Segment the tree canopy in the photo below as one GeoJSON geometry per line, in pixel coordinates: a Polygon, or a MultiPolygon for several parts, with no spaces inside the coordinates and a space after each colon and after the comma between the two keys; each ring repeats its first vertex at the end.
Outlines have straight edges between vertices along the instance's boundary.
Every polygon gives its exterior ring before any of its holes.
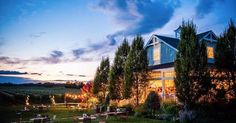
{"type": "Polygon", "coordinates": [[[229,88],[222,87],[221,89],[216,90],[218,94],[224,101],[227,93],[229,94],[236,99],[236,28],[233,22],[233,20],[230,20],[230,22],[226,30],[219,36],[218,41],[216,45],[215,58],[215,64],[218,70],[224,73],[224,77],[218,78],[217,83],[227,82],[227,85],[229,85],[229,88]]]}
{"type": "Polygon", "coordinates": [[[108,78],[108,74],[110,69],[110,64],[108,56],[107,58],[104,59],[104,57],[102,60],[99,67],[97,69],[96,74],[94,79],[93,88],[92,90],[94,94],[101,98],[101,102],[102,100],[104,103],[107,91],[108,78]]]}
{"type": "Polygon", "coordinates": [[[144,47],[144,41],[142,37],[140,36],[136,36],[138,37],[135,37],[132,43],[131,48],[128,55],[127,59],[125,63],[124,72],[125,83],[124,84],[124,98],[130,98],[131,96],[135,96],[136,100],[136,105],[139,105],[139,98],[141,94],[141,90],[147,85],[147,81],[148,63],[147,58],[146,51],[144,47]]]}
{"type": "Polygon", "coordinates": [[[118,47],[118,49],[115,54],[114,63],[111,68],[109,75],[109,90],[111,99],[122,99],[123,95],[122,97],[124,82],[124,68],[125,62],[127,58],[130,48],[129,44],[128,43],[127,39],[124,39],[123,43],[118,47]]]}
{"type": "Polygon", "coordinates": [[[192,23],[194,22],[183,22],[181,31],[180,36],[180,41],[178,47],[178,51],[176,56],[175,65],[174,63],[176,75],[174,82],[175,82],[176,90],[176,96],[178,97],[179,101],[183,103],[186,107],[187,108],[189,108],[195,104],[196,104],[200,97],[208,92],[208,90],[210,87],[211,83],[209,73],[207,70],[207,58],[206,47],[206,43],[202,41],[202,42],[199,41],[196,34],[196,26],[192,23]]]}

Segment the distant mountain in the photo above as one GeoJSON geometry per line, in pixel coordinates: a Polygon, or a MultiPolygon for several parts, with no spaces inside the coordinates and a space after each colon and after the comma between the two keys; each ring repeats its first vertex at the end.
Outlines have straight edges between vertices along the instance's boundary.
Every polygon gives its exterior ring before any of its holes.
{"type": "Polygon", "coordinates": [[[39,80],[34,80],[27,78],[20,77],[10,76],[0,76],[0,83],[11,83],[16,84],[31,83],[39,83],[44,82],[39,80]]]}

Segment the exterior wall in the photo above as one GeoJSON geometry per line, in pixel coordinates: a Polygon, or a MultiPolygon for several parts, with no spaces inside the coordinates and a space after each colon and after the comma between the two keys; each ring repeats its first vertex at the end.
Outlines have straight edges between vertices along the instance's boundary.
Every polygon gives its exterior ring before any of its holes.
{"type": "Polygon", "coordinates": [[[154,50],[154,46],[152,45],[147,47],[147,51],[148,65],[150,66],[154,65],[167,63],[174,62],[174,61],[176,57],[176,50],[175,50],[169,46],[162,42],[160,44],[160,64],[159,62],[155,62],[154,59],[154,52],[153,54],[154,50]]]}
{"type": "MultiPolygon", "coordinates": [[[[176,53],[177,51],[172,48],[164,43],[162,41],[160,44],[160,63],[155,63],[153,56],[154,55],[153,51],[154,53],[154,46],[152,45],[147,47],[147,54],[149,66],[153,65],[162,64],[173,62],[174,62],[174,61],[176,57],[176,53]]],[[[208,41],[204,40],[207,42],[207,46],[215,48],[214,49],[214,54],[215,52],[216,42],[214,41],[208,41]]],[[[208,58],[208,63],[214,63],[214,58],[208,58]]]]}
{"type": "Polygon", "coordinates": [[[153,46],[149,46],[148,48],[147,46],[147,51],[148,65],[150,66],[154,64],[153,57],[153,46]]]}
{"type": "MultiPolygon", "coordinates": [[[[147,92],[148,95],[149,91],[155,91],[164,99],[168,98],[172,98],[176,99],[175,95],[174,78],[175,75],[174,74],[170,76],[166,76],[166,73],[174,73],[174,68],[173,67],[169,68],[161,69],[157,69],[150,71],[149,70],[151,77],[149,80],[149,88],[147,92]],[[157,74],[152,74],[155,73],[157,74]]],[[[148,63],[149,66],[168,63],[174,62],[175,58],[176,60],[176,55],[177,51],[168,45],[163,42],[159,39],[158,38],[154,38],[152,39],[153,41],[153,43],[148,46],[147,49],[147,54],[149,65],[148,63]],[[154,46],[153,46],[156,42],[160,42],[160,63],[155,62],[154,59],[154,46]],[[155,41],[154,41],[153,39],[155,39],[155,41]]],[[[211,37],[209,38],[203,38],[202,42],[203,41],[207,42],[207,46],[210,47],[212,47],[215,54],[216,42],[216,40],[211,37]]],[[[208,58],[208,63],[214,63],[214,58],[208,58]]]]}
{"type": "Polygon", "coordinates": [[[167,63],[174,62],[174,61],[176,57],[176,50],[175,50],[169,46],[168,47],[165,43],[161,43],[161,64],[167,63]]]}

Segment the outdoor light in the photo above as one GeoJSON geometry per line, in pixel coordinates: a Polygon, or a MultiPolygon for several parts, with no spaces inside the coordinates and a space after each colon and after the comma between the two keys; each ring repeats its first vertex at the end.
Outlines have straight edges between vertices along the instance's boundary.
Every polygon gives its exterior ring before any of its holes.
{"type": "Polygon", "coordinates": [[[31,96],[27,95],[25,102],[26,106],[29,106],[29,97],[31,96]]]}

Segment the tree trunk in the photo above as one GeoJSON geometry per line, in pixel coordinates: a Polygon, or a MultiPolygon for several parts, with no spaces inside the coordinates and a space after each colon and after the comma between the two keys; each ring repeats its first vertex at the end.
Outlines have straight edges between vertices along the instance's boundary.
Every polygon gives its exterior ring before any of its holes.
{"type": "Polygon", "coordinates": [[[139,106],[139,78],[138,73],[134,74],[136,75],[136,106],[139,106]]]}
{"type": "Polygon", "coordinates": [[[138,84],[137,82],[136,89],[136,106],[140,105],[139,104],[139,95],[138,84]]]}

